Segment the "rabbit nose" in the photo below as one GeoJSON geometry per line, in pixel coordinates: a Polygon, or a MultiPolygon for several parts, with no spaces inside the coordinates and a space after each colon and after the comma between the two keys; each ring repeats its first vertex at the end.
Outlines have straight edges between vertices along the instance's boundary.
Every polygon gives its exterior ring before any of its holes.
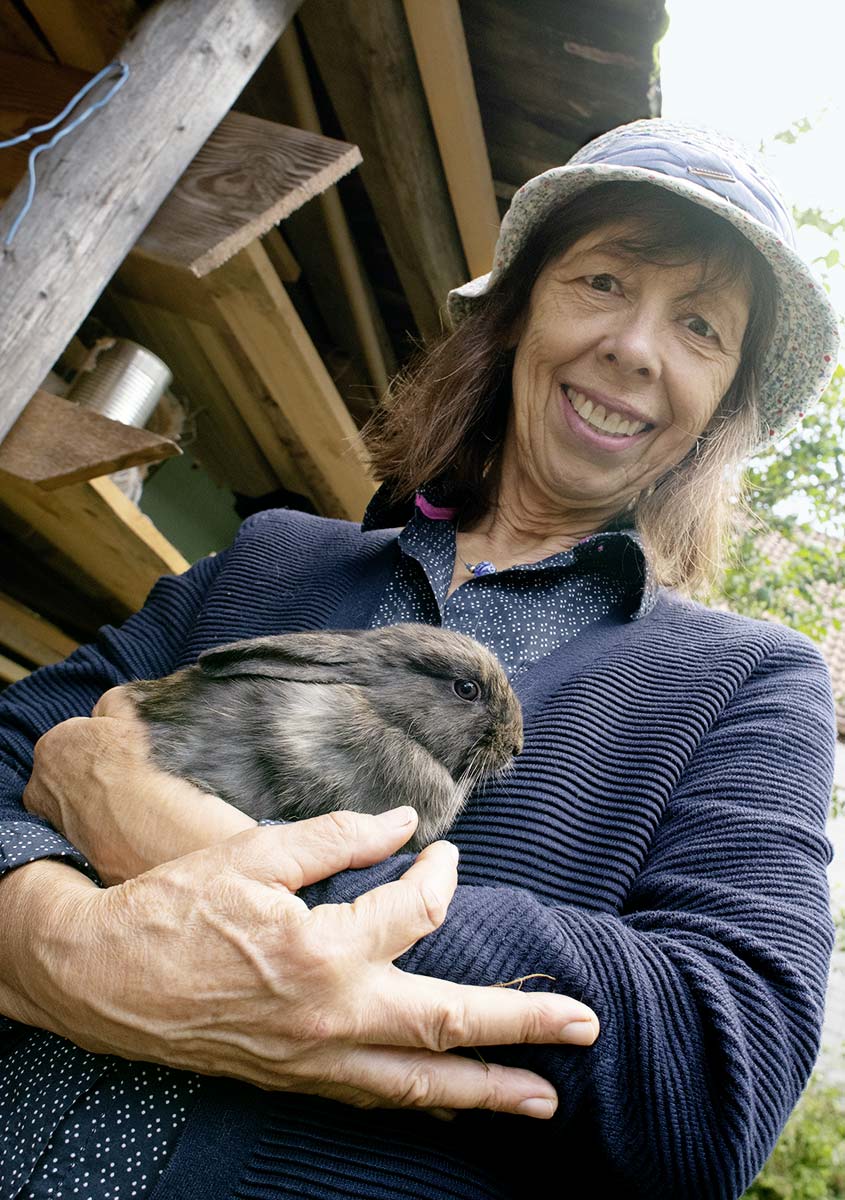
{"type": "Polygon", "coordinates": [[[514,757],[518,756],[521,752],[523,747],[521,742],[514,744],[512,748],[512,753],[514,757]]]}

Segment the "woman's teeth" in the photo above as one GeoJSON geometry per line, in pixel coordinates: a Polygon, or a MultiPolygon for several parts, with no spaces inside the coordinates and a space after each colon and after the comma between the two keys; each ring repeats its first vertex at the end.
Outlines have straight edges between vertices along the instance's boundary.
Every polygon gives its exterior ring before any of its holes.
{"type": "Polygon", "coordinates": [[[633,436],[648,427],[646,422],[625,420],[617,413],[608,414],[602,404],[595,404],[581,393],[564,384],[564,391],[578,415],[589,424],[600,431],[618,436],[633,436]]]}

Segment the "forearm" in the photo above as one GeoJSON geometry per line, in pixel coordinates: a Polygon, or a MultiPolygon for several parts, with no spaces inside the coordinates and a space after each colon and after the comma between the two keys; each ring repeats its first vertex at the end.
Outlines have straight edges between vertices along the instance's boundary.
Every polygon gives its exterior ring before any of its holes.
{"type": "Polygon", "coordinates": [[[0,878],[0,907],[3,913],[3,936],[0,940],[0,1012],[15,1021],[47,1029],[65,1036],[74,1036],[73,1022],[69,1020],[70,997],[67,990],[71,964],[78,964],[79,940],[73,917],[74,906],[82,896],[97,888],[93,881],[74,868],[58,861],[43,859],[10,871],[0,878]]]}

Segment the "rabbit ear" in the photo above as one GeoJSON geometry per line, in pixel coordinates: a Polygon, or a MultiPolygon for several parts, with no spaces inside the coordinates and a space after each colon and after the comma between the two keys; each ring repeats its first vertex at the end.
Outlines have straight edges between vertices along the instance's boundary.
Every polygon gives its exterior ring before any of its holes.
{"type": "Polygon", "coordinates": [[[204,674],[219,678],[238,676],[261,676],[301,682],[328,683],[354,683],[358,678],[361,652],[356,651],[353,642],[362,631],[351,630],[341,634],[313,632],[249,639],[209,650],[199,656],[198,663],[204,674]]]}

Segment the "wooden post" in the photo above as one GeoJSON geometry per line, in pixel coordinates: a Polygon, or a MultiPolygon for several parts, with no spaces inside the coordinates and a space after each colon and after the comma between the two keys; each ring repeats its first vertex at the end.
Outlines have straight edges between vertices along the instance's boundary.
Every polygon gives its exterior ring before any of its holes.
{"type": "Polygon", "coordinates": [[[364,160],[361,173],[418,326],[428,340],[441,332],[441,312],[450,289],[466,281],[468,274],[401,0],[308,0],[301,13],[303,28],[346,137],[360,145],[364,160]]]}
{"type": "MultiPolygon", "coordinates": [[[[11,248],[0,251],[0,286],[6,299],[0,310],[0,439],[4,436],[183,171],[231,105],[267,50],[278,38],[298,7],[299,0],[181,0],[157,5],[147,13],[120,54],[131,71],[126,83],[107,105],[61,143],[61,151],[44,155],[34,203],[11,248]]],[[[25,197],[23,181],[0,212],[0,245],[3,241],[25,197]]]]}
{"type": "MultiPolygon", "coordinates": [[[[318,198],[336,261],[339,279],[346,298],[369,375],[380,397],[386,390],[388,385],[388,372],[376,323],[378,319],[377,309],[363,272],[337,190],[332,187],[318,198]]],[[[322,131],[295,26],[291,23],[274,49],[282,69],[298,125],[315,133],[322,131]]]]}
{"type": "Polygon", "coordinates": [[[452,201],[470,273],[474,278],[491,270],[500,223],[490,165],[466,43],[458,0],[404,0],[404,7],[452,201]]]}

